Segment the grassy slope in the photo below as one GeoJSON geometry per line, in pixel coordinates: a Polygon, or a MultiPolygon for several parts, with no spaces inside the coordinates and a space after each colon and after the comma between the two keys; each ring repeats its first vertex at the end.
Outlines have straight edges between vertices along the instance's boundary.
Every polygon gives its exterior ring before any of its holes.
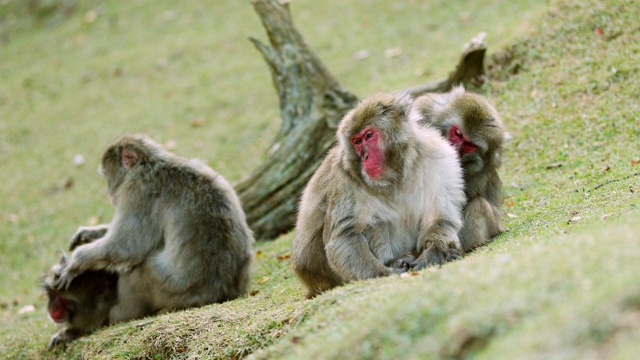
{"type": "MultiPolygon", "coordinates": [[[[412,85],[418,72],[431,78],[448,70],[457,50],[451,48],[483,29],[489,31],[493,46],[512,44],[501,59],[517,76],[495,71],[489,91],[514,137],[508,149],[502,178],[507,186],[506,224],[509,232],[463,261],[406,278],[395,277],[349,285],[310,301],[301,301],[301,290],[281,254],[287,254],[292,235],[258,246],[260,251],[252,287],[258,293],[241,300],[107,328],[70,346],[67,356],[106,357],[152,357],[173,352],[176,356],[236,357],[260,350],[255,357],[456,357],[475,354],[480,357],[629,357],[637,353],[640,319],[639,259],[637,196],[639,176],[609,183],[640,171],[631,161],[639,157],[638,59],[640,32],[635,18],[640,6],[632,1],[574,2],[568,0],[550,3],[550,12],[520,41],[511,29],[527,30],[520,16],[502,16],[500,23],[482,13],[535,15],[539,5],[498,1],[474,8],[447,1],[430,8],[418,1],[370,6],[365,2],[333,3],[302,1],[293,3],[294,16],[304,34],[344,85],[360,94],[412,85]],[[399,58],[385,59],[383,50],[397,46],[405,50],[399,58]],[[368,48],[372,57],[354,62],[353,53],[368,48]]],[[[83,12],[100,2],[88,3],[54,29],[40,30],[19,17],[8,29],[12,39],[0,47],[0,170],[2,174],[0,229],[1,310],[0,352],[10,357],[49,357],[57,354],[41,351],[53,329],[43,314],[44,301],[34,283],[78,224],[108,220],[112,211],[104,197],[102,180],[92,171],[105,144],[122,131],[145,131],[162,141],[175,140],[179,154],[203,158],[233,181],[257,163],[277,125],[277,106],[264,65],[243,38],[263,33],[248,4],[232,2],[203,7],[193,0],[173,10],[169,2],[136,2],[102,5],[103,14],[95,23],[82,23],[83,12]],[[86,156],[86,164],[75,168],[71,160],[77,152],[86,156]],[[74,184],[69,190],[50,191],[70,177],[74,184]],[[204,126],[192,129],[189,121],[203,116],[204,126]],[[38,310],[19,315],[18,310],[29,303],[38,310]]]]}

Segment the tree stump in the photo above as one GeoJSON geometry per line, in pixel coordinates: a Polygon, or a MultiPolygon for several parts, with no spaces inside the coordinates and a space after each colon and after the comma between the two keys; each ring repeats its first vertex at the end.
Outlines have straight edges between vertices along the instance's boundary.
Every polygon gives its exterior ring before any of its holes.
{"type": "MultiPolygon", "coordinates": [[[[257,239],[272,239],[292,229],[295,224],[297,204],[301,193],[308,181],[320,164],[328,150],[334,145],[338,121],[360,101],[357,96],[342,87],[308,45],[293,23],[287,2],[280,2],[276,0],[252,0],[252,5],[260,17],[269,39],[270,47],[254,38],[249,39],[263,56],[269,67],[274,85],[278,93],[282,118],[282,125],[271,148],[262,164],[248,176],[235,185],[247,216],[247,220],[257,239]]],[[[486,49],[484,42],[485,33],[481,33],[467,44],[457,67],[446,79],[403,90],[415,96],[428,92],[449,90],[453,86],[460,83],[478,84],[483,81],[484,72],[483,61],[486,49]]]]}

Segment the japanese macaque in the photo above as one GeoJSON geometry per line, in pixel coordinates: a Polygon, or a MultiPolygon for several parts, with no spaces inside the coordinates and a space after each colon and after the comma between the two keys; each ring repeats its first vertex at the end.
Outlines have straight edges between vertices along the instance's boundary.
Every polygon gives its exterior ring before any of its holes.
{"type": "Polygon", "coordinates": [[[462,225],[461,211],[465,202],[461,168],[455,151],[435,129],[419,126],[411,111],[412,99],[406,94],[379,94],[365,100],[342,119],[337,132],[338,143],[332,148],[305,188],[301,199],[291,257],[293,269],[306,288],[308,298],[349,281],[385,276],[406,271],[410,267],[418,269],[459,259],[461,255],[458,233],[462,225]]]}
{"type": "Polygon", "coordinates": [[[54,322],[62,325],[62,329],[55,333],[51,338],[48,345],[49,350],[58,345],[63,345],[100,327],[108,324],[110,311],[117,301],[117,290],[118,274],[102,271],[86,271],[75,278],[68,289],[54,289],[54,283],[59,275],[60,271],[68,261],[64,254],[59,263],[51,267],[43,279],[43,287],[48,297],[48,309],[49,315],[54,322]]]}
{"type": "Polygon", "coordinates": [[[500,205],[502,201],[502,184],[497,171],[501,163],[504,143],[511,137],[505,130],[500,116],[494,107],[482,96],[466,92],[463,87],[456,87],[451,92],[442,94],[430,93],[417,98],[414,103],[414,108],[424,116],[419,122],[424,126],[435,126],[457,150],[463,167],[467,203],[464,209],[464,224],[459,234],[463,250],[466,252],[489,242],[496,236],[505,230],[500,220],[500,205]]]}
{"type": "Polygon", "coordinates": [[[117,273],[119,277],[117,288],[117,303],[110,309],[109,322],[114,323],[142,317],[160,312],[187,308],[234,299],[246,293],[250,276],[253,236],[246,223],[245,216],[236,193],[225,179],[200,161],[181,158],[167,151],[149,138],[139,135],[125,135],[110,146],[104,153],[100,170],[108,182],[108,192],[115,207],[115,214],[110,224],[93,227],[80,227],[71,242],[71,247],[75,247],[67,264],[61,268],[53,288],[57,290],[73,289],[75,279],[87,271],[104,270],[117,273]]]}

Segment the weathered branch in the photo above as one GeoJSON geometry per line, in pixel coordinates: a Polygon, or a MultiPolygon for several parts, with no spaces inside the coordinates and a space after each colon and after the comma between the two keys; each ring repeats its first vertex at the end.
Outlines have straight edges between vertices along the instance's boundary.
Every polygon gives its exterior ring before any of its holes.
{"type": "MultiPolygon", "coordinates": [[[[326,68],[295,27],[288,8],[288,2],[284,4],[275,0],[251,0],[254,8],[260,17],[269,39],[269,46],[254,38],[249,38],[268,64],[280,101],[282,124],[271,151],[262,164],[236,186],[250,225],[257,239],[271,239],[291,229],[295,225],[296,207],[299,197],[307,182],[320,164],[325,154],[334,143],[335,132],[338,123],[345,113],[357,104],[358,97],[344,89],[326,68]]],[[[473,84],[481,81],[484,73],[483,61],[486,49],[484,39],[486,34],[481,33],[466,45],[458,65],[447,79],[403,90],[416,96],[426,92],[445,91],[460,83],[473,84]]]]}
{"type": "Polygon", "coordinates": [[[287,8],[274,0],[253,0],[252,4],[260,17],[269,37],[270,47],[255,39],[251,39],[268,64],[274,85],[278,93],[282,118],[282,125],[272,149],[275,149],[253,173],[236,186],[250,225],[258,239],[271,239],[291,229],[295,222],[296,205],[301,191],[319,164],[324,154],[332,146],[337,121],[359,101],[356,96],[343,89],[305,42],[302,36],[294,25],[287,8]]]}
{"type": "Polygon", "coordinates": [[[487,33],[481,32],[469,41],[464,47],[458,64],[455,69],[447,78],[437,81],[432,82],[401,90],[408,92],[415,97],[430,92],[444,92],[459,84],[470,84],[478,86],[485,81],[484,60],[487,46],[485,41],[487,33]]]}

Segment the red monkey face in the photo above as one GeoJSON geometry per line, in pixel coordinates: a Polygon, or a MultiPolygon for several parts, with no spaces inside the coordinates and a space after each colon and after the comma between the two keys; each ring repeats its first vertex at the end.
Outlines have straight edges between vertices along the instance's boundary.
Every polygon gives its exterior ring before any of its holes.
{"type": "Polygon", "coordinates": [[[379,178],[384,169],[384,155],[381,146],[381,139],[379,130],[373,127],[367,127],[360,132],[352,137],[350,140],[361,160],[361,165],[362,169],[371,179],[375,180],[379,178]]]}
{"type": "Polygon", "coordinates": [[[449,141],[458,151],[460,157],[463,157],[464,155],[472,153],[479,149],[479,147],[470,141],[465,135],[462,131],[457,125],[452,125],[449,130],[449,141]]]}
{"type": "Polygon", "coordinates": [[[61,323],[69,320],[70,315],[69,311],[70,301],[64,298],[59,294],[57,292],[53,292],[50,296],[49,304],[48,308],[49,314],[52,320],[57,323],[61,323]]]}

